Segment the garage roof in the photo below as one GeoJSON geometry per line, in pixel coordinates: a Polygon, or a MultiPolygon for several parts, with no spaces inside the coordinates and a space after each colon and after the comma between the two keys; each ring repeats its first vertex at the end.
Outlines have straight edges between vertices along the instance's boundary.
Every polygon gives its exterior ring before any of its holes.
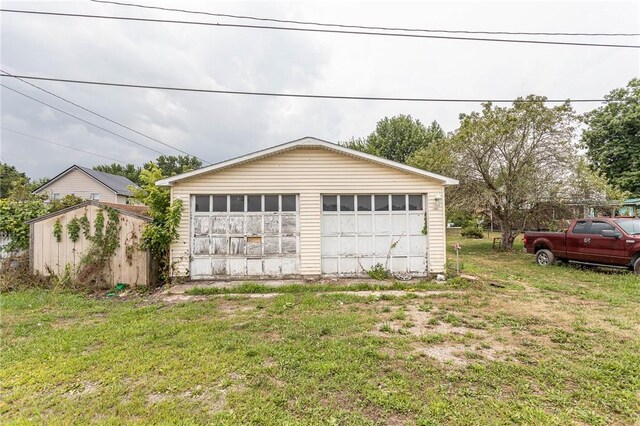
{"type": "Polygon", "coordinates": [[[439,181],[446,185],[458,185],[458,180],[444,176],[373,155],[354,150],[337,144],[311,137],[306,137],[301,139],[296,140],[225,161],[208,166],[203,168],[160,180],[155,183],[159,186],[170,186],[177,182],[193,177],[256,160],[285,151],[301,147],[312,148],[323,148],[394,168],[426,177],[430,179],[439,181]]]}

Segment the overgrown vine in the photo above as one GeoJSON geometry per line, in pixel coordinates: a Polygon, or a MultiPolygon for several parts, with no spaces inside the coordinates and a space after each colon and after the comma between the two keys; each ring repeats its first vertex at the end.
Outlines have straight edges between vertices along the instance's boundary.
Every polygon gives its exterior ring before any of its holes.
{"type": "Polygon", "coordinates": [[[60,221],[60,219],[57,219],[53,226],[53,234],[56,240],[56,242],[60,243],[62,238],[62,235],[63,227],[60,221]]]}
{"type": "MultiPolygon", "coordinates": [[[[118,211],[109,207],[103,207],[96,215],[94,220],[93,235],[88,235],[89,233],[87,229],[83,227],[87,239],[91,244],[80,261],[77,278],[81,282],[85,284],[93,284],[92,287],[109,286],[109,280],[105,278],[106,272],[110,269],[111,259],[119,246],[120,228],[120,220],[118,211]],[[104,217],[106,212],[107,218],[104,217]]],[[[82,219],[80,219],[82,227],[82,219]]]]}
{"type": "Polygon", "coordinates": [[[67,225],[67,232],[69,236],[69,239],[74,243],[75,243],[79,240],[81,227],[80,223],[80,219],[76,217],[72,218],[67,225]]]}

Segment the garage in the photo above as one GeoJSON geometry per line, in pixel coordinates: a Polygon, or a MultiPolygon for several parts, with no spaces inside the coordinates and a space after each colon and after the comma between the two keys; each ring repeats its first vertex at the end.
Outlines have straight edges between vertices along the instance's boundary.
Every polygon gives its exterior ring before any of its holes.
{"type": "Polygon", "coordinates": [[[425,275],[427,269],[427,227],[425,211],[425,196],[421,194],[339,194],[335,195],[323,195],[322,208],[322,271],[323,275],[344,276],[361,276],[377,264],[396,274],[425,275]]]}
{"type": "Polygon", "coordinates": [[[322,277],[367,277],[367,272],[378,264],[397,275],[417,277],[444,272],[446,262],[445,186],[458,184],[454,179],[311,137],[306,137],[220,162],[203,168],[160,180],[155,184],[170,188],[171,200],[181,200],[182,212],[177,231],[179,237],[171,246],[172,277],[183,279],[227,279],[250,280],[286,278],[313,280],[322,277]]]}
{"type": "Polygon", "coordinates": [[[293,194],[212,194],[208,195],[192,195],[192,206],[191,275],[195,278],[210,278],[230,276],[276,276],[297,275],[299,271],[299,223],[297,209],[297,196],[293,194]]]}

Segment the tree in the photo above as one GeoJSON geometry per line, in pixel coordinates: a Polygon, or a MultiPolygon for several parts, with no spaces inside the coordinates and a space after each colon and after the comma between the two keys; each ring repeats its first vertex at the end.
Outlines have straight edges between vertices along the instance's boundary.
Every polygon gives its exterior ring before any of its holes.
{"type": "Polygon", "coordinates": [[[372,154],[398,162],[403,163],[415,152],[427,146],[434,141],[445,138],[445,133],[435,120],[427,129],[419,120],[413,118],[409,115],[400,115],[390,118],[386,117],[378,122],[374,131],[365,139],[358,138],[345,142],[343,146],[372,154]]]}
{"type": "Polygon", "coordinates": [[[588,149],[587,153],[592,162],[595,169],[601,171],[610,183],[634,194],[640,197],[640,78],[630,80],[626,88],[615,89],[605,97],[609,102],[604,106],[584,115],[584,119],[588,127],[582,134],[582,140],[588,149]]]}
{"type": "Polygon", "coordinates": [[[551,108],[545,106],[545,97],[530,95],[526,99],[518,98],[511,107],[493,107],[491,103],[484,104],[482,113],[462,114],[460,127],[455,136],[456,143],[459,148],[459,160],[458,175],[462,181],[461,192],[465,193],[467,202],[480,209],[488,208],[501,228],[503,249],[510,250],[516,237],[526,226],[527,220],[538,205],[558,196],[565,180],[570,174],[571,166],[576,157],[576,147],[572,140],[575,120],[573,110],[568,103],[551,108]]]}
{"type": "Polygon", "coordinates": [[[159,262],[160,280],[164,281],[169,279],[171,266],[169,256],[170,245],[178,238],[177,230],[181,217],[182,201],[178,199],[171,202],[170,191],[165,187],[156,186],[155,182],[165,177],[158,166],[153,163],[148,163],[142,171],[140,176],[141,182],[140,188],[133,190],[134,197],[149,208],[148,214],[153,221],[145,226],[142,236],[142,248],[149,249],[154,257],[159,262]]]}
{"type": "Polygon", "coordinates": [[[16,167],[8,164],[9,163],[0,163],[0,198],[7,198],[12,190],[17,186],[27,186],[29,183],[29,179],[25,173],[18,171],[16,167]]]}
{"type": "Polygon", "coordinates": [[[113,164],[93,166],[93,169],[99,171],[112,174],[126,177],[137,185],[141,184],[140,179],[141,168],[131,164],[122,165],[117,163],[111,163],[113,164]]]}
{"type": "Polygon", "coordinates": [[[144,168],[151,171],[151,164],[155,164],[158,168],[164,177],[170,177],[202,167],[202,162],[196,157],[187,155],[185,156],[168,156],[162,155],[153,162],[146,163],[144,168]]]}

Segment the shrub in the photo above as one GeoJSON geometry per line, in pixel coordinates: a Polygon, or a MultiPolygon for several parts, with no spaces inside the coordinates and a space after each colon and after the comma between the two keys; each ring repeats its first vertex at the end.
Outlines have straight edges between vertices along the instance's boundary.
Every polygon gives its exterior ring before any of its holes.
{"type": "Polygon", "coordinates": [[[466,238],[475,239],[480,239],[484,238],[484,234],[483,230],[480,226],[477,221],[473,220],[468,220],[464,225],[461,232],[461,235],[466,238]]]}
{"type": "Polygon", "coordinates": [[[385,266],[380,263],[377,263],[377,264],[368,270],[367,273],[371,278],[378,280],[383,280],[389,278],[390,274],[389,270],[385,268],[385,266]]]}

